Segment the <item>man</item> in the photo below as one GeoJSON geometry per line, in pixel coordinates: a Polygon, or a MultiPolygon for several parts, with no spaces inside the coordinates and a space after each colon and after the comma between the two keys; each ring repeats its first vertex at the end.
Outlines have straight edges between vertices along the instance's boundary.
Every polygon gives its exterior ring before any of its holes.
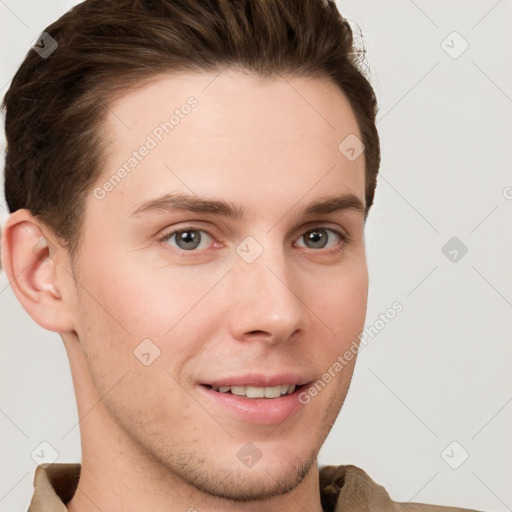
{"type": "Polygon", "coordinates": [[[6,156],[6,197],[11,213],[2,234],[2,261],[17,298],[38,325],[61,334],[70,362],[80,420],[82,463],[38,466],[30,510],[177,511],[262,511],[463,510],[454,508],[396,502],[360,468],[348,466],[318,468],[317,455],[346,398],[356,358],[337,359],[349,349],[364,327],[368,285],[363,227],[373,201],[380,158],[375,94],[361,71],[350,27],[331,2],[316,0],[158,0],[87,0],[47,28],[16,74],[5,99],[8,150],[6,156]]]}

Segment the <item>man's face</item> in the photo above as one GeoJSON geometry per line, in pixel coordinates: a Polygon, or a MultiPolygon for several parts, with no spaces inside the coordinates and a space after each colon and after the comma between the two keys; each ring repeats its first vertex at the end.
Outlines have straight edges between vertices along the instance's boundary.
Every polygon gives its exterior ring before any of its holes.
{"type": "MultiPolygon", "coordinates": [[[[322,79],[303,78],[262,80],[229,69],[220,75],[205,73],[161,76],[111,104],[105,128],[109,154],[100,178],[87,198],[80,257],[76,267],[77,286],[73,314],[79,346],[66,334],[67,350],[81,356],[72,358],[72,371],[84,375],[102,400],[94,407],[95,426],[111,436],[113,424],[123,435],[110,441],[130,443],[154,463],[208,493],[240,500],[292,490],[314,465],[319,450],[339,412],[349,386],[355,358],[335,373],[332,367],[362,331],[366,310],[368,279],[364,242],[364,211],[348,208],[305,214],[306,207],[318,201],[352,195],[364,204],[364,154],[353,160],[337,148],[348,136],[362,138],[348,101],[334,85],[322,79]],[[226,202],[239,212],[238,216],[225,215],[211,207],[196,212],[171,208],[170,196],[175,194],[226,202]],[[331,368],[331,381],[317,386],[317,395],[303,394],[331,368]]],[[[86,418],[82,424],[82,435],[88,427],[86,418]]],[[[85,402],[77,388],[78,403],[85,402]]]]}

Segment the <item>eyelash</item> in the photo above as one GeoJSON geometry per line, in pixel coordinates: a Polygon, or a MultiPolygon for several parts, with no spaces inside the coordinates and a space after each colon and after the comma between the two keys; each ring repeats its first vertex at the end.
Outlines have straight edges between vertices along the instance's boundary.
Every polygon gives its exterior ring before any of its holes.
{"type": "MultiPolygon", "coordinates": [[[[335,233],[340,238],[341,243],[334,247],[326,249],[309,249],[313,251],[322,251],[326,253],[333,253],[341,251],[347,243],[349,243],[352,239],[345,233],[328,226],[322,225],[314,225],[306,230],[300,235],[301,237],[310,232],[321,229],[335,233]]],[[[171,231],[166,233],[158,239],[161,243],[168,241],[176,234],[186,231],[199,231],[205,233],[214,240],[214,237],[206,230],[197,226],[189,225],[182,228],[171,231]]],[[[187,253],[191,254],[196,253],[200,253],[209,249],[195,249],[189,250],[181,249],[177,247],[173,247],[173,250],[182,253],[187,253]]]]}

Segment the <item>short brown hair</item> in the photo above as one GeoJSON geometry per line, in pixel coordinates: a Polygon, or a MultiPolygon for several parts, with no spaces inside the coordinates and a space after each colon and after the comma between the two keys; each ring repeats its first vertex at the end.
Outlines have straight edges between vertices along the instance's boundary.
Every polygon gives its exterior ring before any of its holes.
{"type": "Polygon", "coordinates": [[[86,195],[99,177],[104,159],[100,129],[111,101],[121,92],[157,74],[172,71],[217,71],[230,65],[266,77],[286,73],[298,76],[327,77],[334,81],[347,97],[355,114],[365,147],[365,197],[367,214],[373,202],[380,161],[380,146],[376,126],[377,100],[363,69],[365,48],[356,48],[351,27],[338,11],[334,0],[86,0],[69,11],[44,30],[59,44],[54,53],[43,58],[31,48],[16,74],[4,99],[7,146],[5,165],[5,192],[7,204],[11,212],[24,207],[53,230],[73,256],[78,248],[86,195]]]}

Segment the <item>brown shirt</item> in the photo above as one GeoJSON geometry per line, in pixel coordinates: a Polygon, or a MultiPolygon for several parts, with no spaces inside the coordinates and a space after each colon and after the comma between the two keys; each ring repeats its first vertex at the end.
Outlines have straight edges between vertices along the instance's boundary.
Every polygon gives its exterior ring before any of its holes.
{"type": "MultiPolygon", "coordinates": [[[[361,469],[352,465],[341,465],[339,466],[326,466],[320,469],[320,487],[322,506],[325,512],[479,512],[474,510],[414,503],[401,503],[392,501],[385,489],[376,483],[361,469]]],[[[34,479],[34,493],[29,507],[28,512],[66,512],[67,508],[65,504],[71,499],[76,490],[79,480],[81,464],[77,463],[54,463],[45,468],[39,465],[36,469],[34,479]]]]}

